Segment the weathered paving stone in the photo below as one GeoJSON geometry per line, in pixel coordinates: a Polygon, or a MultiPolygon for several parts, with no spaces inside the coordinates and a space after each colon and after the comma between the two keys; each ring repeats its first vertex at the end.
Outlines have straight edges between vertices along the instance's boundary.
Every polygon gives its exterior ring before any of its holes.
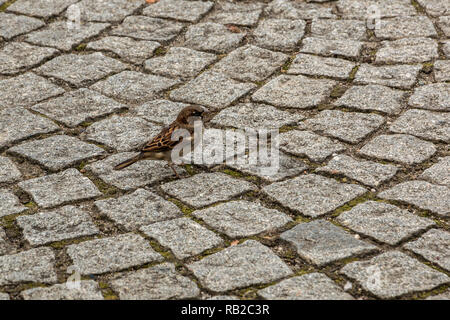
{"type": "Polygon", "coordinates": [[[39,28],[45,25],[45,23],[38,19],[25,16],[20,16],[20,15],[0,13],[0,36],[8,40],[18,35],[24,34],[39,28]]]}
{"type": "Polygon", "coordinates": [[[391,132],[410,134],[421,138],[446,142],[450,142],[450,114],[429,111],[417,109],[410,109],[401,115],[389,128],[391,132]]]}
{"type": "Polygon", "coordinates": [[[292,272],[286,264],[267,247],[254,240],[248,240],[241,244],[230,247],[220,252],[208,256],[187,266],[201,282],[204,286],[213,291],[218,292],[227,291],[233,289],[266,283],[291,275],[292,272]]]}
{"type": "Polygon", "coordinates": [[[339,0],[337,4],[338,9],[346,19],[351,18],[355,18],[364,20],[367,19],[368,13],[373,12],[369,9],[373,6],[377,9],[381,19],[383,17],[408,16],[412,16],[417,14],[416,10],[409,0],[393,0],[387,2],[383,0],[339,0]]]}
{"type": "Polygon", "coordinates": [[[150,75],[133,71],[125,71],[112,76],[91,86],[90,88],[100,92],[107,96],[133,103],[141,103],[152,99],[160,92],[166,90],[180,82],[180,81],[154,75],[150,75]]]}
{"type": "Polygon", "coordinates": [[[85,132],[87,140],[99,143],[120,151],[126,151],[135,149],[146,143],[151,137],[156,135],[160,131],[160,127],[142,119],[137,117],[119,116],[115,115],[110,118],[95,123],[88,127],[85,132]]]}
{"type": "Polygon", "coordinates": [[[360,182],[366,185],[376,187],[393,177],[397,173],[397,169],[394,165],[380,164],[375,162],[362,160],[358,160],[346,155],[337,155],[330,160],[327,165],[316,169],[317,172],[325,172],[331,174],[336,174],[343,175],[360,182]]]}
{"type": "Polygon", "coordinates": [[[315,217],[325,214],[332,211],[350,201],[364,194],[367,190],[360,186],[353,184],[338,183],[336,180],[313,174],[304,175],[288,180],[274,183],[263,188],[262,191],[270,197],[284,206],[308,216],[315,217]]]}
{"type": "Polygon", "coordinates": [[[415,89],[414,94],[410,97],[409,101],[409,105],[418,108],[424,109],[435,110],[450,111],[450,84],[444,83],[435,83],[433,84],[429,84],[415,89]]]}
{"type": "Polygon", "coordinates": [[[423,179],[428,180],[433,183],[438,184],[450,186],[450,175],[449,177],[448,173],[450,170],[450,156],[442,158],[440,158],[438,163],[427,169],[421,174],[420,178],[423,179]]]}
{"type": "Polygon", "coordinates": [[[436,81],[450,81],[450,61],[444,60],[440,60],[435,62],[434,66],[434,70],[435,76],[436,81]]]}
{"type": "Polygon", "coordinates": [[[226,1],[222,2],[218,2],[216,5],[216,10],[209,18],[209,20],[216,23],[225,24],[229,24],[243,26],[253,26],[257,23],[260,16],[262,12],[263,4],[258,2],[252,3],[253,2],[245,3],[237,3],[226,1]]]}
{"type": "Polygon", "coordinates": [[[125,17],[133,13],[137,9],[141,7],[145,2],[144,0],[136,0],[132,1],[124,0],[110,0],[99,3],[98,0],[81,0],[77,5],[80,9],[82,16],[83,20],[89,21],[110,22],[118,22],[122,21],[125,17]]]}
{"type": "Polygon", "coordinates": [[[147,7],[143,10],[143,14],[146,15],[159,18],[170,18],[182,21],[192,22],[196,22],[204,15],[213,7],[214,3],[209,1],[195,1],[173,0],[162,0],[147,7]]]}
{"type": "Polygon", "coordinates": [[[442,293],[437,295],[430,296],[425,300],[450,300],[450,290],[448,290],[442,293]]]}
{"type": "Polygon", "coordinates": [[[415,292],[433,289],[434,288],[449,281],[449,277],[444,274],[429,267],[401,252],[395,251],[391,251],[379,255],[367,261],[357,261],[348,264],[341,269],[341,273],[359,282],[363,288],[380,298],[390,299],[415,292]]]}
{"type": "MultiPolygon", "coordinates": [[[[10,298],[8,294],[6,293],[0,293],[0,301],[3,300],[10,300],[10,298]]],[[[1,4],[1,0],[0,2],[1,4]]]]}
{"type": "Polygon", "coordinates": [[[211,297],[205,300],[240,300],[239,298],[235,296],[219,295],[217,296],[211,297]]]}
{"type": "Polygon", "coordinates": [[[84,275],[89,274],[99,274],[109,272],[117,271],[144,264],[163,260],[162,256],[152,249],[149,243],[141,236],[132,233],[128,233],[111,237],[87,241],[71,245],[67,247],[67,252],[73,262],[73,269],[84,275]]]}
{"type": "Polygon", "coordinates": [[[333,18],[336,16],[332,13],[332,9],[329,7],[320,6],[319,4],[311,3],[307,3],[288,0],[273,0],[265,9],[265,13],[270,16],[278,18],[298,20],[296,19],[304,19],[327,18],[333,18]]]}
{"type": "Polygon", "coordinates": [[[130,230],[138,229],[139,227],[148,225],[157,222],[181,217],[181,213],[176,205],[145,189],[139,189],[134,192],[116,199],[114,198],[96,201],[95,204],[99,211],[115,222],[130,230]]]}
{"type": "Polygon", "coordinates": [[[170,195],[179,199],[187,204],[196,208],[203,207],[216,202],[228,200],[244,193],[255,189],[255,185],[245,181],[233,178],[223,173],[201,173],[186,179],[173,181],[162,185],[162,190],[170,195]]]}
{"type": "Polygon", "coordinates": [[[98,52],[86,55],[81,55],[69,54],[56,57],[37,69],[38,72],[48,76],[54,77],[65,81],[76,86],[81,86],[88,83],[102,78],[110,74],[122,71],[126,68],[126,65],[115,59],[103,55],[102,53],[98,52]]]}
{"type": "Polygon", "coordinates": [[[121,36],[125,36],[137,39],[146,40],[165,41],[169,41],[178,35],[183,28],[183,24],[181,23],[162,19],[143,16],[130,16],[124,19],[122,24],[117,27],[112,29],[111,34],[121,36]]]}
{"type": "Polygon", "coordinates": [[[382,41],[382,47],[376,52],[376,63],[414,63],[428,61],[438,57],[438,46],[435,40],[427,38],[406,38],[393,41],[382,41]]]}
{"type": "Polygon", "coordinates": [[[448,59],[450,56],[450,40],[446,40],[448,41],[442,41],[442,50],[447,57],[448,59]]]}
{"type": "Polygon", "coordinates": [[[354,79],[354,83],[359,84],[375,84],[407,89],[413,86],[417,78],[417,76],[422,67],[421,65],[405,65],[383,66],[375,66],[367,64],[362,64],[359,68],[354,79]]]}
{"type": "Polygon", "coordinates": [[[355,63],[343,59],[335,58],[319,57],[314,55],[302,54],[298,54],[292,63],[290,67],[287,72],[289,74],[301,74],[332,77],[344,79],[348,78],[351,72],[356,65],[355,63]]]}
{"type": "Polygon", "coordinates": [[[234,33],[226,28],[226,27],[220,24],[209,22],[201,23],[195,25],[189,26],[185,36],[185,45],[194,49],[202,51],[211,51],[217,53],[225,53],[238,46],[244,37],[245,33],[234,33]]]}
{"type": "MultiPolygon", "coordinates": [[[[6,235],[4,230],[0,226],[0,256],[5,254],[8,253],[9,249],[9,244],[8,246],[6,235]]],[[[3,293],[0,293],[0,301],[1,299],[1,294],[3,293]]]]}
{"type": "Polygon", "coordinates": [[[353,230],[357,232],[373,238],[381,242],[387,243],[391,245],[395,245],[413,235],[434,225],[433,221],[429,219],[417,216],[407,211],[392,205],[380,202],[372,201],[368,201],[358,205],[350,210],[343,213],[337,218],[337,221],[353,230]]]}
{"type": "Polygon", "coordinates": [[[206,209],[194,211],[193,215],[197,218],[201,219],[210,226],[232,238],[250,236],[258,234],[262,232],[271,231],[293,221],[288,216],[274,209],[268,209],[257,203],[240,200],[241,201],[232,201],[212,207],[206,209]]]}
{"type": "Polygon", "coordinates": [[[12,12],[19,13],[26,15],[36,16],[46,18],[62,13],[66,8],[73,4],[79,0],[54,0],[50,1],[46,0],[18,0],[11,4],[7,9],[8,12],[12,12]]]}
{"type": "Polygon", "coordinates": [[[420,163],[428,159],[436,152],[436,148],[433,143],[427,142],[410,135],[402,134],[395,134],[391,135],[381,135],[376,137],[370,141],[360,149],[359,153],[366,156],[371,157],[408,164],[415,164],[420,163]]]}
{"type": "Polygon", "coordinates": [[[104,154],[104,150],[92,144],[85,143],[74,137],[63,135],[57,135],[42,139],[23,143],[8,150],[9,153],[24,157],[36,162],[51,170],[55,171],[66,168],[87,159],[104,154]]]}
{"type": "Polygon", "coordinates": [[[0,285],[8,285],[23,282],[55,283],[57,280],[56,274],[54,269],[55,257],[53,252],[50,248],[42,247],[21,252],[17,254],[0,256],[0,285]]]}
{"type": "Polygon", "coordinates": [[[165,247],[168,247],[178,259],[184,259],[191,256],[199,254],[206,250],[213,248],[222,244],[223,240],[213,232],[207,229],[199,224],[188,218],[182,217],[183,218],[174,219],[167,221],[159,222],[146,226],[140,228],[141,231],[149,237],[157,240],[159,244],[165,247]]]}
{"type": "Polygon", "coordinates": [[[308,53],[321,55],[326,56],[333,56],[337,55],[346,57],[355,58],[359,56],[363,46],[363,42],[359,41],[347,40],[334,40],[322,38],[314,37],[310,37],[303,39],[302,44],[303,44],[300,52],[304,53],[308,53]]]}
{"type": "Polygon", "coordinates": [[[121,300],[156,300],[179,299],[188,299],[193,298],[199,295],[200,291],[196,284],[191,280],[176,273],[174,264],[164,263],[153,267],[125,273],[115,277],[111,282],[112,288],[118,293],[121,300]]]}
{"type": "Polygon", "coordinates": [[[439,17],[437,24],[447,37],[450,37],[450,16],[443,16],[439,17]]]}
{"type": "Polygon", "coordinates": [[[140,64],[146,59],[150,58],[153,54],[156,49],[160,47],[160,43],[153,41],[139,40],[135,40],[131,38],[125,37],[121,37],[111,36],[102,38],[96,41],[90,42],[85,48],[88,49],[106,51],[110,51],[116,54],[120,57],[125,60],[133,63],[140,64]]]}
{"type": "MultiPolygon", "coordinates": [[[[140,161],[127,168],[119,171],[112,169],[118,164],[132,157],[137,155],[137,153],[126,152],[110,156],[104,160],[98,161],[85,167],[86,170],[89,170],[100,177],[103,181],[116,187],[122,190],[129,190],[134,189],[175,176],[172,170],[167,165],[165,161],[149,160],[140,161]]],[[[176,170],[180,174],[184,173],[184,169],[178,167],[176,170]]]]}
{"type": "Polygon", "coordinates": [[[401,111],[402,106],[401,102],[405,95],[405,92],[380,85],[367,85],[365,86],[354,86],[347,90],[342,97],[337,100],[334,104],[336,106],[343,106],[361,110],[373,111],[374,110],[389,114],[395,114],[401,111]]]}
{"type": "Polygon", "coordinates": [[[437,33],[432,22],[428,17],[424,16],[410,16],[406,17],[398,17],[381,19],[379,28],[375,28],[374,32],[377,38],[384,39],[416,38],[417,37],[432,37],[437,36],[437,33]]]}
{"type": "Polygon", "coordinates": [[[329,95],[336,83],[334,80],[320,79],[312,79],[299,75],[282,75],[270,81],[252,95],[252,100],[259,102],[268,103],[273,105],[282,107],[303,109],[315,106],[319,104],[329,95]]]}
{"type": "Polygon", "coordinates": [[[86,121],[110,114],[116,111],[127,108],[126,106],[89,89],[83,88],[75,91],[68,92],[61,96],[42,103],[34,105],[31,109],[45,115],[50,118],[62,123],[69,127],[75,127],[86,121]]]}
{"type": "Polygon", "coordinates": [[[100,290],[99,286],[95,281],[91,280],[83,280],[79,282],[79,288],[70,288],[65,284],[56,284],[50,287],[42,288],[34,288],[26,290],[21,292],[21,296],[26,300],[104,300],[103,296],[100,290]]]}
{"type": "Polygon", "coordinates": [[[25,41],[38,45],[52,47],[54,47],[61,50],[68,51],[85,40],[89,38],[97,35],[111,25],[104,23],[91,23],[89,22],[81,24],[79,29],[71,30],[67,27],[67,22],[63,21],[56,21],[41,30],[34,31],[25,37],[25,41]]]}
{"type": "Polygon", "coordinates": [[[10,144],[35,135],[53,132],[59,129],[59,127],[51,121],[43,117],[37,116],[26,110],[21,108],[8,108],[4,109],[0,109],[0,148],[10,144]]]}
{"type": "Polygon", "coordinates": [[[438,16],[448,14],[450,13],[450,3],[447,2],[449,1],[443,0],[417,0],[420,5],[424,7],[427,13],[433,16],[438,16]]]}
{"type": "Polygon", "coordinates": [[[311,28],[311,35],[315,37],[320,37],[328,39],[339,40],[364,40],[367,38],[366,31],[366,24],[364,21],[354,20],[343,20],[321,19],[316,19],[312,21],[311,28]]]}
{"type": "Polygon", "coordinates": [[[267,78],[283,65],[284,62],[288,59],[287,55],[278,52],[274,52],[251,45],[246,45],[235,50],[229,54],[224,58],[214,65],[214,69],[225,74],[226,74],[232,78],[243,81],[261,81],[267,78]]]}
{"type": "Polygon", "coordinates": [[[27,73],[13,78],[0,80],[0,88],[2,88],[0,98],[0,109],[10,107],[23,107],[31,105],[51,97],[64,93],[63,89],[53,84],[46,79],[31,73],[27,73]],[[17,92],[23,93],[18,96],[17,92]]]}
{"type": "Polygon", "coordinates": [[[281,134],[280,135],[280,149],[285,152],[299,156],[305,156],[314,161],[318,162],[323,161],[332,154],[345,150],[345,146],[342,144],[329,138],[318,135],[312,132],[306,131],[292,130],[281,134]]]}
{"type": "Polygon", "coordinates": [[[182,47],[171,47],[165,55],[161,57],[155,57],[146,61],[144,66],[146,70],[156,74],[173,77],[182,77],[186,78],[195,76],[217,59],[214,54],[202,52],[182,47]]]}
{"type": "Polygon", "coordinates": [[[90,180],[82,175],[78,170],[72,168],[59,173],[58,173],[24,181],[19,183],[19,187],[31,194],[35,202],[42,207],[47,208],[74,201],[93,198],[102,194],[90,180]]]}
{"type": "Polygon", "coordinates": [[[0,184],[5,183],[9,183],[14,182],[20,179],[22,175],[21,173],[12,160],[8,159],[10,158],[0,156],[0,184]]]}
{"type": "Polygon", "coordinates": [[[306,25],[306,22],[302,20],[274,19],[267,19],[260,22],[258,26],[253,33],[255,44],[268,49],[281,50],[291,50],[295,48],[300,41],[304,34],[306,25]]]}
{"type": "Polygon", "coordinates": [[[165,125],[168,125],[174,121],[179,113],[182,109],[188,106],[188,104],[181,103],[177,102],[173,102],[168,100],[154,100],[143,104],[133,109],[136,115],[146,120],[154,122],[165,125]]]}
{"type": "Polygon", "coordinates": [[[405,248],[414,252],[417,254],[447,270],[450,270],[450,235],[447,231],[435,229],[431,229],[423,235],[416,241],[410,242],[404,245],[405,248]]]}
{"type": "Polygon", "coordinates": [[[8,215],[20,213],[28,209],[24,206],[20,204],[19,200],[14,194],[9,191],[5,189],[0,189],[0,217],[8,215]]]}
{"type": "Polygon", "coordinates": [[[216,109],[220,109],[229,105],[247,93],[252,89],[256,87],[256,85],[248,83],[241,83],[236,81],[221,73],[210,71],[203,73],[196,78],[190,81],[185,85],[170,92],[170,97],[171,99],[203,105],[216,109]]]}
{"type": "Polygon", "coordinates": [[[414,205],[422,209],[428,210],[444,216],[449,214],[450,210],[450,188],[444,186],[436,185],[423,181],[413,180],[415,181],[408,181],[397,185],[385,191],[381,192],[378,196],[384,199],[395,200],[414,205]]]}
{"type": "Polygon", "coordinates": [[[350,143],[356,143],[361,141],[368,135],[379,128],[384,123],[384,119],[381,115],[363,113],[349,112],[345,112],[337,110],[324,110],[315,116],[302,122],[299,127],[303,129],[322,132],[350,143]]]}
{"type": "Polygon", "coordinates": [[[258,291],[258,295],[269,300],[353,300],[352,296],[345,292],[332,280],[322,273],[311,273],[300,276],[291,278],[284,280],[279,283],[258,291]]]}

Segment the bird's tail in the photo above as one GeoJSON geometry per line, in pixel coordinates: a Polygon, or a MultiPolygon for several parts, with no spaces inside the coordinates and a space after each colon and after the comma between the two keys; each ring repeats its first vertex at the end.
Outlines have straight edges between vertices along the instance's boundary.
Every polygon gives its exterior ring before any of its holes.
{"type": "Polygon", "coordinates": [[[142,159],[142,154],[140,154],[123,162],[119,164],[114,167],[114,170],[121,170],[129,166],[142,159]]]}

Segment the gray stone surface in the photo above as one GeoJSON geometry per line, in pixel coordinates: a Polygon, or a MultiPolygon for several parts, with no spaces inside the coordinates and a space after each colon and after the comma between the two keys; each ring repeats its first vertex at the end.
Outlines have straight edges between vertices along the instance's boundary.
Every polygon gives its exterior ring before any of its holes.
{"type": "Polygon", "coordinates": [[[70,202],[75,201],[93,198],[102,194],[93,183],[92,181],[82,175],[78,170],[71,168],[59,173],[49,175],[20,182],[19,187],[29,193],[37,204],[42,207],[47,208],[70,202]]]}
{"type": "Polygon", "coordinates": [[[16,36],[27,33],[34,30],[39,28],[45,25],[45,23],[38,19],[25,16],[12,14],[0,13],[0,36],[8,40],[16,36]]]}
{"type": "MultiPolygon", "coordinates": [[[[1,226],[0,228],[0,256],[6,254],[10,250],[10,246],[8,242],[7,241],[7,237],[5,232],[1,226]]],[[[0,296],[1,298],[1,294],[0,292],[0,296]]]]}
{"type": "Polygon", "coordinates": [[[447,37],[450,37],[450,16],[440,16],[437,23],[438,26],[443,32],[447,37]]]}
{"type": "Polygon", "coordinates": [[[189,26],[185,36],[185,45],[194,49],[202,51],[209,51],[217,53],[225,53],[238,46],[245,36],[245,33],[236,33],[229,30],[224,26],[220,24],[208,22],[207,22],[189,26]]]}
{"type": "Polygon", "coordinates": [[[304,53],[316,54],[324,56],[333,56],[337,55],[351,58],[355,58],[359,56],[363,46],[363,42],[345,39],[346,40],[335,40],[316,37],[308,37],[302,40],[302,47],[300,51],[304,53]]]}
{"type": "Polygon", "coordinates": [[[52,286],[43,288],[34,288],[26,290],[21,292],[21,296],[26,300],[104,300],[103,296],[100,290],[99,286],[95,281],[91,280],[83,280],[79,282],[79,288],[70,288],[65,284],[56,284],[52,286]]]}
{"type": "Polygon", "coordinates": [[[18,180],[23,176],[12,160],[8,159],[10,158],[0,156],[0,184],[6,183],[10,183],[14,182],[18,180]]]}
{"type": "Polygon", "coordinates": [[[298,54],[292,63],[290,67],[287,72],[289,74],[303,74],[317,76],[324,76],[344,79],[348,78],[351,72],[356,65],[355,63],[343,59],[335,58],[319,57],[314,55],[302,54],[298,54]]]}
{"type": "Polygon", "coordinates": [[[442,41],[442,50],[447,57],[447,58],[450,57],[450,40],[446,40],[448,41],[442,41]]]}
{"type": "Polygon", "coordinates": [[[416,10],[412,4],[409,0],[393,0],[389,1],[379,0],[339,0],[336,4],[338,9],[346,19],[355,18],[363,20],[367,19],[367,14],[371,12],[370,7],[375,6],[379,11],[380,18],[384,17],[407,16],[415,15],[417,14],[416,10]]]}
{"type": "Polygon", "coordinates": [[[162,256],[152,249],[149,243],[145,239],[138,235],[132,233],[128,233],[111,237],[87,241],[71,245],[67,247],[67,252],[73,262],[73,269],[84,275],[91,274],[99,274],[109,272],[117,271],[144,264],[163,260],[162,256]]]}
{"type": "Polygon", "coordinates": [[[215,6],[216,11],[209,16],[209,20],[213,22],[224,24],[229,24],[243,26],[253,26],[257,23],[260,16],[262,12],[263,4],[258,2],[252,2],[244,3],[227,1],[217,2],[215,6]]]}
{"type": "MultiPolygon", "coordinates": [[[[0,291],[0,301],[3,300],[10,300],[10,298],[8,294],[6,293],[1,293],[0,291]]],[[[0,2],[1,4],[1,0],[0,2]]]]}
{"type": "Polygon", "coordinates": [[[79,0],[54,0],[50,1],[46,0],[17,0],[8,7],[6,11],[11,12],[20,13],[26,15],[31,15],[46,18],[62,13],[67,7],[77,2],[79,0]]]}
{"type": "Polygon", "coordinates": [[[146,120],[162,124],[166,126],[173,122],[176,118],[180,111],[184,108],[188,106],[188,104],[159,99],[160,100],[153,100],[143,104],[133,109],[133,112],[138,116],[146,120]]]}
{"type": "Polygon", "coordinates": [[[293,273],[286,264],[267,247],[254,240],[248,240],[241,244],[227,248],[222,251],[208,256],[187,266],[200,281],[202,285],[213,291],[218,292],[228,291],[228,290],[266,283],[291,275],[293,273]]]}
{"type": "Polygon", "coordinates": [[[114,0],[102,1],[100,4],[98,0],[83,0],[76,4],[80,9],[83,19],[87,21],[114,22],[118,22],[122,21],[125,17],[133,13],[137,9],[143,6],[145,2],[144,0],[135,0],[131,1],[127,0],[114,0]]]}
{"type": "Polygon", "coordinates": [[[2,217],[8,215],[20,213],[28,209],[24,206],[20,203],[18,198],[12,193],[6,189],[0,189],[0,217],[2,217]]]}
{"type": "Polygon", "coordinates": [[[380,298],[389,299],[416,292],[432,289],[449,281],[449,277],[442,273],[430,268],[405,254],[398,251],[391,251],[379,255],[367,261],[357,261],[348,264],[341,269],[341,273],[345,274],[346,276],[356,280],[363,288],[380,298]]]}
{"type": "Polygon", "coordinates": [[[144,40],[166,41],[170,41],[180,33],[183,28],[183,24],[178,22],[144,16],[130,16],[125,18],[122,24],[112,29],[111,34],[119,36],[125,36],[137,39],[144,40]]]}
{"type": "Polygon", "coordinates": [[[416,38],[417,37],[433,37],[437,35],[437,33],[432,22],[428,17],[424,16],[405,16],[401,17],[387,18],[381,20],[379,28],[375,28],[374,32],[377,38],[384,39],[416,38]]]}
{"type": "Polygon", "coordinates": [[[382,47],[376,52],[376,63],[414,63],[428,61],[439,57],[438,52],[438,46],[435,40],[427,38],[406,38],[393,41],[382,41],[382,47]]]}
{"type": "Polygon", "coordinates": [[[311,35],[315,37],[320,37],[328,39],[337,40],[366,40],[367,36],[366,31],[366,24],[364,21],[354,20],[344,20],[322,19],[316,19],[312,21],[311,28],[311,35]]]}
{"type": "Polygon", "coordinates": [[[450,300],[450,290],[448,290],[440,294],[436,295],[429,296],[426,300],[450,300]]]}
{"type": "Polygon", "coordinates": [[[444,83],[433,83],[419,87],[414,90],[414,94],[410,97],[409,101],[409,105],[418,108],[424,109],[435,110],[450,111],[450,84],[444,83]]]}
{"type": "Polygon", "coordinates": [[[422,67],[421,65],[411,65],[375,66],[368,64],[362,64],[359,68],[354,79],[354,83],[359,84],[375,84],[407,89],[411,88],[416,81],[418,74],[422,67]]]}
{"type": "Polygon", "coordinates": [[[274,19],[267,19],[260,22],[258,26],[253,33],[255,44],[268,49],[277,50],[291,50],[297,47],[297,46],[304,34],[306,25],[306,22],[302,20],[274,19]]]}
{"type": "Polygon", "coordinates": [[[210,1],[195,1],[173,0],[161,0],[147,7],[143,10],[143,14],[154,17],[163,18],[169,18],[178,20],[183,21],[192,22],[196,22],[203,16],[213,7],[214,3],[210,1]]]}
{"type": "Polygon", "coordinates": [[[265,9],[265,13],[270,16],[280,18],[297,20],[298,19],[332,18],[336,17],[335,16],[330,7],[321,6],[315,3],[309,3],[286,0],[273,0],[265,9]]]}
{"type": "Polygon", "coordinates": [[[439,158],[439,162],[427,169],[420,175],[420,178],[427,180],[435,184],[446,185],[450,187],[450,176],[447,174],[450,170],[450,156],[439,158]]]}
{"type": "Polygon", "coordinates": [[[446,60],[440,60],[435,62],[434,66],[435,80],[439,82],[450,81],[450,62],[446,60]]]}
{"type": "Polygon", "coordinates": [[[450,3],[449,3],[445,0],[417,0],[417,1],[421,6],[425,8],[426,12],[432,16],[438,16],[448,14],[450,13],[450,3]]]}
{"type": "Polygon", "coordinates": [[[263,193],[282,205],[310,217],[317,217],[330,212],[365,193],[366,189],[360,186],[353,184],[340,183],[333,179],[328,178],[313,174],[307,174],[288,180],[271,184],[262,188],[263,193]]]}

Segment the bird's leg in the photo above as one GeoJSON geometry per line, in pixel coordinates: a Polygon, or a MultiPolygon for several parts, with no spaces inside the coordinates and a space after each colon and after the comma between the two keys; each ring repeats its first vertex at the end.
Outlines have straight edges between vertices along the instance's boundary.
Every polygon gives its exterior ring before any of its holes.
{"type": "Polygon", "coordinates": [[[180,179],[180,177],[173,166],[173,163],[172,162],[168,162],[168,164],[175,174],[178,179],[180,179]]]}

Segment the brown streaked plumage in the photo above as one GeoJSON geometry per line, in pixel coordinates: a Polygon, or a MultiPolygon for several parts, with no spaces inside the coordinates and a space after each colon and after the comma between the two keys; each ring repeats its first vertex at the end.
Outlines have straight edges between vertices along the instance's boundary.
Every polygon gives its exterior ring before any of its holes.
{"type": "Polygon", "coordinates": [[[156,160],[166,160],[173,171],[178,178],[180,177],[172,165],[171,158],[171,153],[173,149],[177,144],[182,142],[182,137],[175,141],[171,139],[173,132],[178,129],[187,129],[192,135],[194,131],[194,121],[198,118],[203,119],[203,114],[205,110],[201,107],[197,106],[188,106],[180,111],[175,121],[165,128],[156,136],[147,143],[141,150],[140,154],[119,164],[114,167],[114,170],[121,170],[133,164],[138,161],[147,159],[156,160]]]}

